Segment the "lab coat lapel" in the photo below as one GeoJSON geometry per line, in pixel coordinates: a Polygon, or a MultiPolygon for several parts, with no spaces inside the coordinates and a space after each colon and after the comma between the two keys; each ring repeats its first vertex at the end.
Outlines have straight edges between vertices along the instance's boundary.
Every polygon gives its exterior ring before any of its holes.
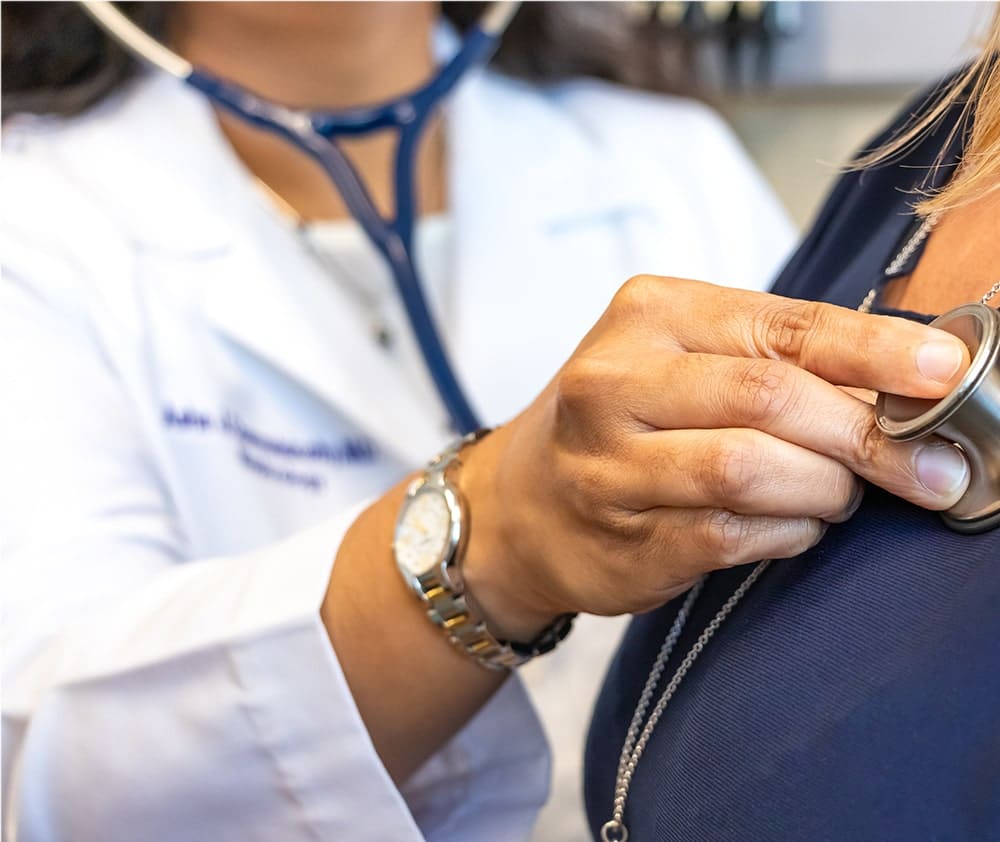
{"type": "MultiPolygon", "coordinates": [[[[94,168],[93,193],[104,197],[150,274],[150,295],[184,295],[200,312],[210,329],[270,367],[294,379],[320,401],[337,410],[406,465],[416,465],[434,455],[443,438],[435,422],[437,408],[418,406],[397,368],[380,353],[355,314],[355,306],[335,280],[326,276],[278,219],[222,135],[209,103],[199,94],[173,78],[153,72],[105,107],[122,109],[119,119],[88,123],[89,129],[78,132],[75,147],[82,158],[92,155],[97,161],[115,149],[114,178],[97,179],[107,168],[94,168]],[[123,133],[124,137],[106,137],[108,131],[123,133]],[[152,171],[147,164],[150,159],[160,162],[152,171]]],[[[112,289],[106,297],[109,302],[121,301],[121,294],[112,289]]]]}
{"type": "MultiPolygon", "coordinates": [[[[447,437],[441,424],[442,408],[418,403],[399,368],[377,348],[357,312],[356,303],[302,248],[293,231],[283,226],[221,134],[211,107],[202,97],[175,80],[155,74],[139,83],[156,87],[152,94],[127,97],[121,105],[131,112],[123,123],[135,136],[124,148],[154,149],[160,165],[155,173],[147,172],[148,153],[119,161],[119,177],[102,189],[112,191],[131,239],[150,261],[162,261],[163,272],[176,277],[176,265],[184,265],[186,287],[193,290],[206,321],[230,342],[252,353],[260,361],[297,381],[316,397],[337,410],[406,465],[419,465],[434,455],[447,437]],[[150,204],[147,192],[134,189],[152,178],[163,201],[150,204]]],[[[100,147],[100,134],[88,140],[100,147]]]]}
{"type": "Polygon", "coordinates": [[[385,449],[411,467],[427,461],[440,448],[445,437],[438,408],[420,405],[411,393],[400,369],[377,347],[349,296],[304,253],[293,232],[280,228],[266,212],[249,228],[257,232],[256,242],[237,244],[225,270],[210,283],[203,300],[205,317],[232,342],[252,352],[259,359],[290,376],[324,402],[336,408],[385,449]]]}
{"type": "Polygon", "coordinates": [[[355,302],[303,250],[293,231],[283,226],[219,131],[213,111],[203,98],[175,80],[156,75],[141,83],[156,86],[155,95],[130,97],[122,106],[134,112],[124,124],[137,135],[126,148],[154,147],[161,164],[156,173],[146,173],[145,156],[120,161],[121,176],[111,185],[133,241],[150,260],[163,260],[165,271],[183,261],[187,288],[194,290],[206,322],[229,341],[253,354],[258,360],[294,379],[320,400],[339,411],[386,450],[407,465],[418,465],[433,456],[446,437],[441,430],[439,407],[420,406],[404,381],[402,372],[376,346],[356,312],[355,302]],[[147,181],[154,176],[162,203],[150,203],[133,185],[147,181]]]}

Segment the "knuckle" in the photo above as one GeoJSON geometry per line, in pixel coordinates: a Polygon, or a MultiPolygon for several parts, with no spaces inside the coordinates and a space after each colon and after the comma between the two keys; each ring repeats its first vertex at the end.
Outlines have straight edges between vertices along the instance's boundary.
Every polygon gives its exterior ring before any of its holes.
{"type": "Polygon", "coordinates": [[[614,466],[607,457],[574,451],[562,453],[552,468],[558,474],[561,491],[561,503],[570,515],[576,528],[615,542],[630,539],[634,522],[627,518],[628,513],[620,503],[622,495],[614,466]]]}
{"type": "Polygon", "coordinates": [[[573,411],[585,403],[589,393],[589,380],[591,373],[584,359],[580,357],[575,357],[566,364],[557,374],[555,387],[557,403],[561,406],[573,411]]]}
{"type": "Polygon", "coordinates": [[[850,457],[857,465],[873,465],[882,461],[887,441],[884,435],[875,422],[874,417],[865,414],[859,417],[851,429],[850,442],[850,457]]]}
{"type": "Polygon", "coordinates": [[[762,460],[754,445],[753,437],[743,434],[729,433],[719,437],[714,445],[708,448],[703,474],[710,493],[722,504],[742,499],[755,484],[760,474],[762,460]]]}
{"type": "Polygon", "coordinates": [[[610,509],[605,511],[602,522],[605,532],[609,533],[614,543],[614,550],[620,553],[623,546],[629,548],[634,562],[641,563],[650,550],[650,530],[646,518],[640,513],[610,509]]]}
{"type": "Polygon", "coordinates": [[[751,519],[727,510],[717,510],[710,515],[707,522],[707,546],[715,563],[720,566],[731,566],[739,563],[744,559],[747,546],[753,535],[753,524],[751,519]]]}
{"type": "Polygon", "coordinates": [[[576,459],[576,464],[569,475],[568,484],[577,515],[585,521],[603,523],[606,519],[605,505],[609,494],[609,486],[607,473],[603,466],[595,459],[576,459]]]}
{"type": "Polygon", "coordinates": [[[756,425],[775,417],[787,409],[792,398],[790,367],[770,360],[748,360],[742,364],[737,371],[731,392],[739,407],[739,415],[749,424],[756,425]]]}
{"type": "Polygon", "coordinates": [[[679,584],[690,577],[691,572],[678,563],[677,548],[686,541],[685,529],[663,522],[662,518],[655,516],[652,520],[648,515],[631,517],[635,533],[629,548],[629,562],[626,573],[633,589],[633,597],[638,610],[645,610],[662,604],[674,594],[679,584]]]}
{"type": "Polygon", "coordinates": [[[820,306],[813,302],[786,301],[780,300],[762,311],[758,316],[756,327],[756,340],[763,356],[795,360],[800,358],[820,318],[820,306]]]}
{"type": "Polygon", "coordinates": [[[614,297],[612,305],[615,312],[630,318],[638,316],[647,311],[651,303],[659,298],[662,293],[663,279],[656,276],[645,274],[640,274],[629,278],[618,291],[614,297]]]}
{"type": "Polygon", "coordinates": [[[563,367],[557,376],[556,389],[556,401],[560,417],[576,418],[589,415],[595,404],[621,381],[621,377],[616,368],[598,357],[590,355],[578,355],[563,367]]]}
{"type": "Polygon", "coordinates": [[[577,560],[592,578],[602,582],[605,593],[623,595],[627,592],[630,600],[645,589],[650,581],[656,581],[660,566],[652,561],[658,558],[647,516],[643,513],[616,511],[607,511],[603,517],[586,521],[588,540],[586,550],[577,560]]]}
{"type": "Polygon", "coordinates": [[[635,546],[646,547],[648,552],[649,540],[649,529],[640,515],[636,513],[623,513],[619,512],[609,519],[614,525],[621,541],[628,546],[637,547],[635,546]]]}

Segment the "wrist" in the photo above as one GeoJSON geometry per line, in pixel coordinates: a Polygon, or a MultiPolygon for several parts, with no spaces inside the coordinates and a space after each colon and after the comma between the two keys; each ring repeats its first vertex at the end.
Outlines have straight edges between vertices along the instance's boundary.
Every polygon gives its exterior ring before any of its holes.
{"type": "Polygon", "coordinates": [[[541,600],[537,583],[537,569],[519,553],[511,513],[520,500],[504,498],[498,487],[504,449],[511,434],[510,428],[502,427],[472,446],[462,456],[460,485],[469,510],[469,536],[462,564],[462,576],[467,593],[486,621],[488,627],[497,637],[515,641],[531,641],[563,612],[541,600]]]}

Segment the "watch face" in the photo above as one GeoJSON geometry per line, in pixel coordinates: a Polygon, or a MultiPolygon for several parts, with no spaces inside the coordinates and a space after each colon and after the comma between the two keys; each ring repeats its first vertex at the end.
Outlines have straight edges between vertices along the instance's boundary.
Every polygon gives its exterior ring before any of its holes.
{"type": "Polygon", "coordinates": [[[420,576],[440,564],[448,547],[452,521],[448,503],[443,493],[437,489],[426,489],[420,491],[408,501],[397,524],[394,544],[397,564],[409,575],[420,576]]]}

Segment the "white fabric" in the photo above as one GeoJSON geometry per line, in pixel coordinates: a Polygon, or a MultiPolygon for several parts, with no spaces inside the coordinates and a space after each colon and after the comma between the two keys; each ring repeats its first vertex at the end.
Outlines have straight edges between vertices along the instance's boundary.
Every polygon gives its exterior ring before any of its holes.
{"type": "MultiPolygon", "coordinates": [[[[371,321],[373,337],[377,326],[387,331],[390,344],[382,352],[402,374],[402,379],[416,400],[423,405],[435,406],[439,401],[433,382],[421,357],[419,347],[412,333],[402,301],[396,290],[390,270],[357,223],[350,221],[312,222],[299,232],[320,260],[332,282],[340,284],[346,295],[357,303],[359,316],[371,321]]],[[[454,232],[450,217],[445,214],[434,214],[418,220],[414,236],[415,257],[428,303],[443,323],[453,321],[455,294],[453,273],[454,251],[454,232]]]]}
{"type": "MultiPolygon", "coordinates": [[[[509,680],[488,706],[399,793],[383,771],[316,614],[342,533],[365,501],[429,458],[448,440],[443,410],[411,389],[409,369],[375,346],[357,307],[280,220],[227,147],[205,102],[173,80],[153,75],[77,120],[14,119],[5,126],[0,225],[3,277],[0,293],[0,531],[4,572],[3,815],[7,840],[259,839],[510,840],[526,838],[547,790],[546,743],[519,681],[509,680]]],[[[642,270],[763,288],[791,238],[785,219],[720,121],[701,106],[582,81],[544,91],[483,73],[462,85],[448,108],[453,259],[451,314],[441,321],[461,378],[487,424],[507,420],[538,393],[628,276],[642,270]]],[[[589,705],[620,622],[584,621],[563,653],[536,663],[525,675],[557,744],[556,796],[550,821],[579,839],[579,756],[589,705]]]]}

